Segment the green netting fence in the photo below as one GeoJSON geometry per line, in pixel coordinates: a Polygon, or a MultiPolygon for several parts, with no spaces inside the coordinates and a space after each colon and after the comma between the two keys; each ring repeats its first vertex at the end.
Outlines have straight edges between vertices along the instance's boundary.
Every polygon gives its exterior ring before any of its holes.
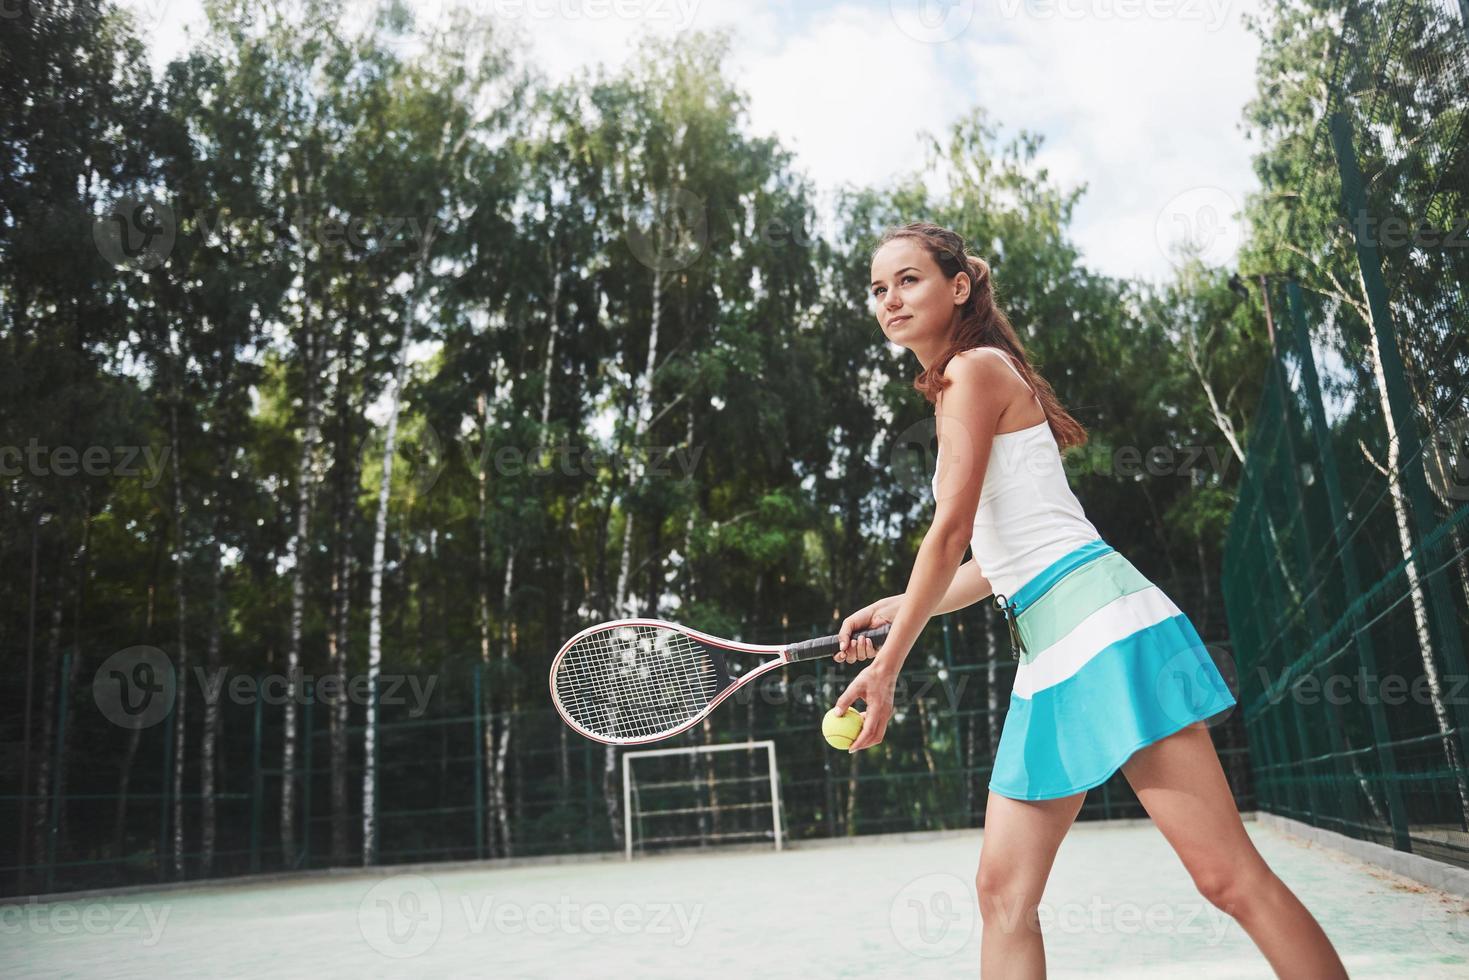
{"type": "MultiPolygon", "coordinates": [[[[179,672],[175,690],[187,690],[183,737],[186,766],[175,784],[177,705],[135,730],[116,723],[118,695],[107,661],[97,656],[81,666],[67,653],[56,696],[66,752],[52,758],[51,794],[30,808],[24,835],[6,834],[8,860],[0,861],[0,894],[30,894],[362,864],[366,699],[360,675],[333,694],[318,675],[287,686],[284,675],[201,675],[194,665],[179,672]],[[219,691],[213,843],[206,858],[201,760],[204,689],[219,691]],[[288,771],[283,754],[287,698],[295,700],[296,749],[288,771]],[[340,711],[342,752],[333,766],[332,715],[340,711]],[[283,797],[289,773],[291,829],[282,825],[283,797]]],[[[432,668],[384,666],[375,738],[376,863],[395,864],[619,850],[621,756],[570,731],[551,707],[542,675],[508,683],[501,664],[466,659],[432,668]]],[[[981,826],[992,757],[1002,728],[1014,671],[1005,627],[986,603],[935,619],[911,653],[896,694],[898,713],[879,755],[853,756],[825,745],[820,720],[854,675],[854,667],[819,661],[763,677],[720,706],[709,723],[662,743],[659,747],[773,739],[777,746],[786,839],[981,826]]],[[[1229,663],[1219,592],[1206,598],[1197,584],[1155,579],[1202,627],[1218,662],[1229,663]]],[[[1215,738],[1241,809],[1254,805],[1242,725],[1233,711],[1215,726],[1215,738]]],[[[1146,815],[1120,773],[1088,794],[1082,820],[1146,815]]],[[[750,631],[747,641],[779,644],[826,631],[776,626],[750,631]]],[[[0,818],[15,828],[21,819],[20,797],[0,794],[0,818]]],[[[766,774],[765,762],[751,756],[749,776],[766,774]]],[[[713,795],[694,795],[694,806],[713,806],[713,795]]]]}
{"type": "Polygon", "coordinates": [[[1465,645],[1469,632],[1469,347],[1463,289],[1469,278],[1469,161],[1465,130],[1469,120],[1469,20],[1457,4],[1394,2],[1353,8],[1339,36],[1330,91],[1294,196],[1279,275],[1265,278],[1275,355],[1248,443],[1247,464],[1226,540],[1223,585],[1260,808],[1359,838],[1469,867],[1469,688],[1465,645]]]}

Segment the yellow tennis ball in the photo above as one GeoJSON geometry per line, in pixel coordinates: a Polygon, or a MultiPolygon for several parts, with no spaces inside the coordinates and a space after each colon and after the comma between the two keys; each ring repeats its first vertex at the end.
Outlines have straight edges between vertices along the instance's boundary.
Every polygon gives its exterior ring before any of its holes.
{"type": "Polygon", "coordinates": [[[860,733],[864,719],[861,712],[849,706],[841,716],[837,716],[835,707],[829,710],[823,718],[822,731],[827,742],[834,747],[840,749],[848,749],[860,733]]]}

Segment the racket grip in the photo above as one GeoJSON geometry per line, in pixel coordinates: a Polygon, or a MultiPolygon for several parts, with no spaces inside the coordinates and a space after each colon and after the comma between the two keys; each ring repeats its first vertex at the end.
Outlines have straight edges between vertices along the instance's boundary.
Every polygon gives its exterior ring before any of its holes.
{"type": "MultiPolygon", "coordinates": [[[[839,651],[839,636],[835,634],[796,642],[787,646],[786,651],[790,661],[795,662],[818,659],[833,656],[839,651]]],[[[873,629],[857,632],[852,635],[853,640],[862,637],[870,639],[874,646],[880,648],[891,628],[891,623],[873,629]]]]}

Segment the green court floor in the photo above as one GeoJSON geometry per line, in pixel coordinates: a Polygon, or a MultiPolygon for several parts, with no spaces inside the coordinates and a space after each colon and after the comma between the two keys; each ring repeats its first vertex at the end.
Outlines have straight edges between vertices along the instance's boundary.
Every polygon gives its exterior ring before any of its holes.
{"type": "MultiPolygon", "coordinates": [[[[975,832],[905,839],[882,837],[766,851],[710,852],[500,868],[422,868],[396,873],[314,875],[298,879],[0,906],[0,976],[11,977],[505,977],[785,977],[977,977],[980,933],[972,886],[983,834],[975,832]]],[[[1268,978],[1273,973],[1239,926],[1202,899],[1161,835],[1149,824],[1115,826],[1076,824],[1062,846],[1042,907],[1051,977],[1268,978]]],[[[1469,903],[1251,821],[1245,824],[1266,859],[1321,920],[1354,977],[1469,977],[1469,903]]]]}

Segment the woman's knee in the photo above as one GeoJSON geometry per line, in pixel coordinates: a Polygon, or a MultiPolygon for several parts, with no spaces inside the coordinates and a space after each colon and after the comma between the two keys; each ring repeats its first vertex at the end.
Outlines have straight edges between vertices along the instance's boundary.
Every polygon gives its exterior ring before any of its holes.
{"type": "Polygon", "coordinates": [[[982,859],[975,880],[977,897],[982,918],[987,922],[1000,924],[1006,931],[1013,931],[1018,924],[1037,924],[1036,913],[1044,887],[1044,877],[1037,880],[1035,875],[1028,874],[1013,862],[987,862],[982,859]]]}
{"type": "Polygon", "coordinates": [[[1262,863],[1249,862],[1241,865],[1217,864],[1194,872],[1192,876],[1197,889],[1210,904],[1232,916],[1247,913],[1254,904],[1268,899],[1275,880],[1274,874],[1262,863]]]}

